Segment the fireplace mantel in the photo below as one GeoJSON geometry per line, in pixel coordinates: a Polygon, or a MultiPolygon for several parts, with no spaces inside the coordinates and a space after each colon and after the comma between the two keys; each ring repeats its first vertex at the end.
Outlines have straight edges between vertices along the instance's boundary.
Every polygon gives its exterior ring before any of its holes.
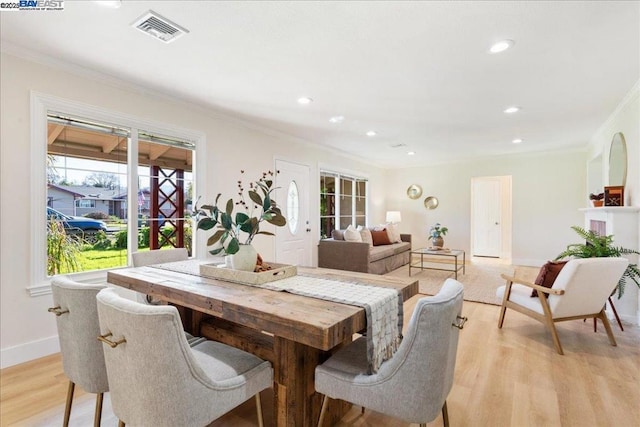
{"type": "MultiPolygon", "coordinates": [[[[579,209],[584,213],[585,219],[584,229],[589,230],[594,230],[605,234],[614,236],[614,245],[638,251],[640,243],[639,222],[640,207],[635,206],[625,207],[600,207],[579,209]]],[[[616,300],[615,304],[622,319],[640,325],[640,296],[637,287],[633,281],[627,280],[627,284],[624,296],[620,301],[620,303],[616,300]]],[[[633,262],[637,263],[638,259],[637,255],[632,255],[627,257],[633,262]]]]}

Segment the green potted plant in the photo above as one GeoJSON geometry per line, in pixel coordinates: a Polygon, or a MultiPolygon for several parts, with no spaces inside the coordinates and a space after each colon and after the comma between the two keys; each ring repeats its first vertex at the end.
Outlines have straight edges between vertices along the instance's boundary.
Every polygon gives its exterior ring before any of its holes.
{"type": "MultiPolygon", "coordinates": [[[[577,226],[570,227],[582,238],[586,241],[583,243],[569,244],[566,249],[556,257],[556,260],[569,257],[580,258],[605,257],[619,257],[626,254],[640,254],[640,252],[630,249],[613,246],[613,235],[602,236],[591,230],[589,231],[577,226]]],[[[640,271],[637,264],[630,263],[620,279],[616,289],[618,300],[622,297],[628,279],[632,280],[640,288],[640,271]]]]}
{"type": "Polygon", "coordinates": [[[431,227],[429,233],[428,240],[432,240],[433,247],[437,247],[441,248],[445,244],[442,236],[446,235],[448,231],[448,227],[443,227],[440,223],[436,223],[435,225],[431,227]]]}
{"type": "Polygon", "coordinates": [[[251,245],[254,237],[259,234],[266,235],[275,235],[271,232],[260,230],[260,224],[265,221],[278,227],[286,225],[286,220],[276,202],[272,197],[273,188],[273,179],[278,172],[263,172],[261,179],[249,183],[249,189],[246,193],[249,199],[248,203],[245,197],[245,189],[241,180],[238,181],[238,190],[239,200],[235,202],[232,198],[228,199],[223,210],[219,208],[218,204],[221,194],[217,195],[213,205],[206,204],[200,207],[195,206],[194,212],[197,223],[197,229],[208,230],[216,230],[207,240],[207,245],[214,247],[209,252],[213,255],[224,253],[231,255],[237,254],[240,250],[249,252],[248,257],[253,257],[253,267],[237,268],[252,271],[256,264],[257,254],[251,245]],[[235,207],[243,210],[233,213],[235,207]]]}

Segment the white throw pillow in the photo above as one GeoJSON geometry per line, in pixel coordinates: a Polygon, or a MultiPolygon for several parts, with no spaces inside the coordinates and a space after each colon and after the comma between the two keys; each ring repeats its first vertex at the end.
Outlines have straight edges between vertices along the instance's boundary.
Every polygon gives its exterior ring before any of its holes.
{"type": "Polygon", "coordinates": [[[346,241],[357,242],[362,242],[362,238],[360,233],[353,225],[349,225],[345,231],[344,234],[344,238],[346,241]]]}
{"type": "Polygon", "coordinates": [[[366,228],[364,228],[360,230],[361,237],[363,242],[368,243],[370,247],[373,247],[373,240],[372,235],[370,230],[366,228]]]}
{"type": "Polygon", "coordinates": [[[401,243],[402,241],[401,239],[398,225],[393,223],[387,223],[386,226],[387,232],[392,243],[401,243]]]}

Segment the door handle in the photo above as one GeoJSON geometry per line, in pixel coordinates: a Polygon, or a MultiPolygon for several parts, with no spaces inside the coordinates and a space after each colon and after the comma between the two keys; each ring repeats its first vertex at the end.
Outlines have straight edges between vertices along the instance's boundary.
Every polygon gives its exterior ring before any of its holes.
{"type": "Polygon", "coordinates": [[[311,232],[311,230],[312,229],[308,228],[307,227],[306,232],[311,232]]]}
{"type": "Polygon", "coordinates": [[[495,222],[495,225],[499,225],[499,222],[495,222]]]}

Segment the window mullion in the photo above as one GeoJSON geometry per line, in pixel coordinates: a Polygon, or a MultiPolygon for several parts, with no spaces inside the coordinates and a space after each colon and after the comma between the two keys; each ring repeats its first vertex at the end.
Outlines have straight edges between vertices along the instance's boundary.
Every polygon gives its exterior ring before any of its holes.
{"type": "Polygon", "coordinates": [[[138,206],[136,202],[138,195],[138,128],[131,128],[131,136],[128,140],[127,159],[127,200],[127,215],[128,219],[127,224],[127,244],[128,264],[132,265],[132,253],[137,251],[138,247],[138,206]]]}

